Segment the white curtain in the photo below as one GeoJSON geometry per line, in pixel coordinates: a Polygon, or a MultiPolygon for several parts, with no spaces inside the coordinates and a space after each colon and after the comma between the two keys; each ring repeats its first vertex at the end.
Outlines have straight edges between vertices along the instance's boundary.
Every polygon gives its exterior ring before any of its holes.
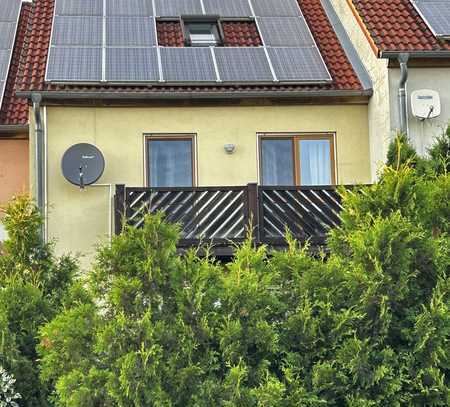
{"type": "Polygon", "coordinates": [[[155,187],[187,187],[192,186],[192,143],[188,140],[149,140],[148,145],[149,150],[148,154],[149,160],[149,174],[150,186],[155,187]]]}
{"type": "Polygon", "coordinates": [[[310,186],[315,185],[331,185],[332,182],[331,171],[330,140],[300,140],[300,155],[301,181],[302,185],[310,186]]]}

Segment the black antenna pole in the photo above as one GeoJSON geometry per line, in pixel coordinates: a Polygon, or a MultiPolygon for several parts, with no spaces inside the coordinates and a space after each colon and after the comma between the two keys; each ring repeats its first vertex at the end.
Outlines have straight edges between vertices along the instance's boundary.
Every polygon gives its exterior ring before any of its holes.
{"type": "Polygon", "coordinates": [[[79,168],[80,185],[80,189],[84,189],[84,179],[83,168],[81,165],[79,168]]]}

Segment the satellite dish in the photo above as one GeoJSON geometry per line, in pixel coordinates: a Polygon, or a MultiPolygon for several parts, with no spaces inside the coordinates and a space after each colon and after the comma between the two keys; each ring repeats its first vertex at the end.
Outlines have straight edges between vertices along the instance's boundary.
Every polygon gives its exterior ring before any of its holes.
{"type": "Polygon", "coordinates": [[[105,160],[100,150],[93,145],[86,143],[82,143],[71,146],[64,154],[62,160],[62,171],[64,176],[69,182],[82,188],[87,185],[90,185],[96,182],[103,174],[105,166],[105,160]]]}
{"type": "Polygon", "coordinates": [[[411,102],[412,112],[413,116],[421,120],[432,119],[440,116],[441,112],[441,105],[439,93],[433,90],[425,89],[413,91],[411,97],[411,102]]]}

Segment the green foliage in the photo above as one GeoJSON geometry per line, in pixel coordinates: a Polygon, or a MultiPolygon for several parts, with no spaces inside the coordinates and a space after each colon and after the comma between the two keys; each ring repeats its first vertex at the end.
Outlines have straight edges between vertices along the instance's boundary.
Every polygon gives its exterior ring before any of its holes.
{"type": "Polygon", "coordinates": [[[434,142],[432,146],[428,149],[428,155],[427,159],[419,157],[414,148],[411,144],[406,135],[399,133],[391,143],[388,150],[387,159],[387,166],[397,170],[405,166],[416,169],[418,175],[426,176],[432,178],[438,175],[444,175],[449,173],[450,167],[450,124],[434,142]]]}
{"type": "Polygon", "coordinates": [[[390,168],[398,169],[402,166],[407,165],[413,167],[420,166],[421,162],[420,158],[417,154],[414,148],[411,144],[407,136],[408,135],[399,132],[389,145],[387,156],[387,166],[392,167],[390,168]]]}
{"type": "Polygon", "coordinates": [[[0,366],[0,407],[18,407],[17,401],[21,398],[21,395],[14,390],[15,379],[10,375],[6,372],[2,366],[0,366]]]}
{"type": "Polygon", "coordinates": [[[66,293],[71,284],[76,268],[75,262],[68,256],[58,259],[53,256],[51,245],[42,243],[39,230],[42,222],[39,212],[27,197],[18,197],[6,207],[4,221],[9,238],[4,244],[0,258],[0,362],[16,379],[15,388],[21,395],[20,406],[47,406],[48,389],[46,385],[42,385],[39,376],[38,356],[36,350],[39,328],[51,319],[59,312],[66,297],[66,293]]]}
{"type": "Polygon", "coordinates": [[[71,291],[62,312],[40,330],[41,378],[55,389],[53,399],[56,405],[68,407],[111,406],[215,406],[234,407],[349,406],[446,406],[450,404],[449,378],[450,299],[449,262],[450,179],[448,174],[423,176],[411,166],[399,165],[397,169],[387,168],[379,184],[344,193],[343,225],[330,234],[328,255],[313,256],[289,237],[289,249],[284,252],[269,252],[266,247],[254,248],[249,240],[239,248],[233,261],[225,266],[209,258],[200,258],[192,251],[182,258],[176,254],[177,227],[164,223],[161,215],[147,217],[143,229],[127,228],[108,245],[100,249],[86,289],[78,283],[71,291]]]}
{"type": "Polygon", "coordinates": [[[430,166],[432,171],[437,174],[446,174],[450,173],[450,124],[443,133],[436,141],[434,145],[430,148],[428,152],[430,156],[430,166]]]}

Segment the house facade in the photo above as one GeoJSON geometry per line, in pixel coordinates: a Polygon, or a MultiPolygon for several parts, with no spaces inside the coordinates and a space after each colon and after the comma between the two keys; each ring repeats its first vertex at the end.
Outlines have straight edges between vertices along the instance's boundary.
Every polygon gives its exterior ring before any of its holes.
{"type": "MultiPolygon", "coordinates": [[[[0,206],[5,205],[14,195],[26,193],[29,187],[29,151],[28,104],[25,99],[19,98],[15,95],[15,84],[18,77],[21,54],[24,47],[24,41],[27,34],[27,26],[31,10],[31,4],[17,1],[0,12],[0,99],[0,206]]],[[[0,242],[7,236],[1,222],[2,214],[0,211],[0,242]]]]}
{"type": "Polygon", "coordinates": [[[374,92],[369,105],[369,121],[371,145],[372,173],[376,173],[380,163],[384,161],[390,140],[402,127],[399,105],[399,89],[401,85],[401,72],[399,57],[405,59],[404,67],[407,77],[405,82],[406,94],[406,117],[404,130],[419,153],[424,154],[435,138],[443,132],[450,120],[450,33],[447,34],[450,9],[450,1],[440,1],[437,9],[422,0],[383,0],[379,1],[361,0],[332,0],[333,6],[371,77],[374,92]],[[425,90],[436,91],[440,98],[441,114],[437,117],[423,120],[414,116],[412,106],[412,96],[414,91],[425,90]],[[439,17],[444,26],[439,26],[439,17]]]}
{"type": "MultiPolygon", "coordinates": [[[[102,2],[90,0],[81,8],[65,0],[34,0],[29,24],[29,36],[22,60],[24,69],[16,83],[17,95],[29,101],[30,109],[31,187],[45,215],[45,237],[56,242],[57,252],[78,252],[84,254],[86,264],[98,243],[109,238],[117,227],[117,184],[142,191],[139,197],[146,196],[153,190],[168,189],[161,202],[174,192],[186,200],[175,208],[188,206],[191,213],[203,213],[221,238],[226,239],[223,229],[236,230],[235,236],[241,237],[243,232],[237,224],[249,215],[248,184],[271,188],[285,186],[283,203],[289,202],[302,188],[319,187],[326,191],[311,192],[312,210],[323,204],[335,205],[329,186],[369,183],[373,179],[370,163],[369,102],[372,91],[371,80],[328,0],[282,0],[279,7],[262,0],[231,1],[231,8],[215,1],[169,2],[110,2],[118,8],[98,7],[102,2]],[[97,182],[82,189],[68,182],[61,170],[61,162],[66,150],[78,143],[94,144],[104,156],[105,168],[97,182]],[[85,37],[68,28],[84,24],[90,31],[85,37]],[[197,54],[194,63],[184,56],[191,53],[197,54]],[[203,194],[190,205],[191,194],[203,194]],[[140,55],[142,49],[149,51],[143,60],[140,55]],[[214,55],[212,65],[204,58],[214,55]],[[153,30],[147,31],[146,23],[153,24],[153,30]]],[[[266,218],[266,227],[284,231],[285,220],[266,218]]],[[[334,215],[325,216],[319,209],[317,217],[333,222],[334,215]]],[[[297,209],[308,217],[311,210],[301,204],[297,209]]]]}

